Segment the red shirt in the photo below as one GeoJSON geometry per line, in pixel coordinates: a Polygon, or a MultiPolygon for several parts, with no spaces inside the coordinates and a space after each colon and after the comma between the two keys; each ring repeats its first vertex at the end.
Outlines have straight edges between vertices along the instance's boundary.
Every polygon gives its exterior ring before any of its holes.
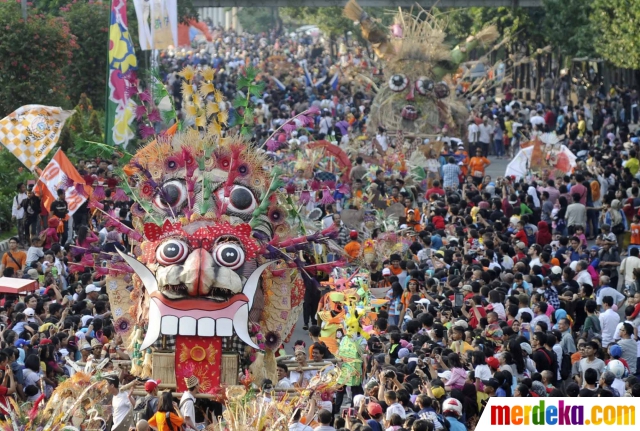
{"type": "MultiPolygon", "coordinates": [[[[469,326],[470,326],[475,329],[478,326],[479,322],[473,310],[471,310],[470,313],[469,326]]],[[[477,308],[481,317],[486,317],[486,312],[483,306],[477,306],[477,308]]]]}
{"type": "MultiPolygon", "coordinates": [[[[0,405],[6,405],[10,406],[10,405],[7,401],[6,396],[8,392],[8,388],[4,386],[0,386],[0,405]]],[[[8,415],[10,413],[4,410],[5,409],[0,408],[0,412],[4,415],[8,415]]]]}
{"type": "Polygon", "coordinates": [[[440,230],[441,229],[445,229],[446,225],[443,217],[441,216],[436,216],[432,217],[432,222],[436,229],[440,230]]]}
{"type": "Polygon", "coordinates": [[[442,188],[438,187],[432,187],[431,189],[427,190],[425,197],[428,201],[430,197],[430,196],[434,194],[440,195],[441,196],[445,196],[445,192],[442,188]]]}
{"type": "Polygon", "coordinates": [[[515,237],[517,240],[522,242],[527,246],[529,245],[528,242],[527,236],[525,231],[522,229],[515,233],[515,237]]]}

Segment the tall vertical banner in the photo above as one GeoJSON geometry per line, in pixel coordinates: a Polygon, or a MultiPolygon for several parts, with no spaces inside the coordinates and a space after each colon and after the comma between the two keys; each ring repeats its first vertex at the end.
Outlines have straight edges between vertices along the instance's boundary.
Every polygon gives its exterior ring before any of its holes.
{"type": "MultiPolygon", "coordinates": [[[[76,184],[85,184],[84,180],[62,150],[58,150],[47,166],[40,175],[39,181],[36,187],[40,191],[45,207],[49,208],[51,204],[56,198],[58,189],[65,189],[65,199],[68,205],[69,215],[73,215],[78,209],[87,199],[86,197],[77,192],[76,187],[69,187],[69,179],[76,184]]],[[[92,189],[87,186],[83,186],[87,195],[91,193],[92,189]]]]}
{"type": "Polygon", "coordinates": [[[140,44],[142,50],[154,50],[166,49],[173,45],[175,48],[178,44],[178,31],[177,0],[134,0],[134,4],[138,21],[139,38],[140,44]]]}
{"type": "Polygon", "coordinates": [[[126,10],[126,0],[112,0],[111,7],[109,34],[108,67],[108,93],[106,115],[106,141],[108,145],[126,147],[130,140],[136,136],[131,126],[135,114],[135,105],[130,101],[126,90],[128,86],[137,85],[136,71],[137,67],[137,61],[133,44],[128,31],[128,24],[126,10]]]}
{"type": "Polygon", "coordinates": [[[24,105],[0,121],[0,142],[30,170],[34,170],[37,166],[48,154],[58,141],[62,129],[67,118],[76,111],[66,111],[58,107],[52,107],[40,105],[24,105]]]}

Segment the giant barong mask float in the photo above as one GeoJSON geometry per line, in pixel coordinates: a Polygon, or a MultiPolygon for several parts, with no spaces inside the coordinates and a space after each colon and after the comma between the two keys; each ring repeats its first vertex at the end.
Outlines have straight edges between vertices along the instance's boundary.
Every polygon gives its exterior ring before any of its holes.
{"type": "Polygon", "coordinates": [[[439,134],[445,126],[450,128],[459,126],[464,122],[466,115],[465,107],[455,100],[450,84],[446,80],[447,76],[453,73],[466,60],[470,51],[483,44],[493,42],[498,36],[496,28],[491,26],[468,38],[466,42],[451,50],[444,42],[446,36],[443,23],[431,14],[420,8],[417,14],[410,12],[399,12],[396,16],[392,32],[371,18],[354,0],[350,0],[343,11],[346,17],[360,24],[363,36],[370,42],[377,56],[383,61],[385,79],[372,103],[368,124],[370,130],[374,131],[380,126],[391,132],[401,131],[409,135],[426,137],[439,134]]]}
{"type": "MultiPolygon", "coordinates": [[[[282,172],[240,135],[224,135],[222,128],[229,118],[226,104],[213,85],[213,71],[207,67],[198,73],[188,66],[181,74],[186,117],[185,121],[174,125],[136,152],[124,170],[130,183],[129,192],[135,203],[131,209],[134,230],[124,227],[112,216],[107,215],[116,228],[127,233],[134,246],[131,254],[119,253],[128,266],[115,262],[108,268],[107,289],[115,309],[116,330],[125,333],[134,326],[147,328],[143,338],[136,330],[134,353],[134,372],[150,346],[175,349],[177,390],[184,390],[182,377],[194,375],[200,379],[202,392],[209,392],[220,385],[221,349],[243,353],[244,345],[264,349],[261,340],[270,340],[274,351],[290,335],[301,311],[305,287],[299,271],[328,271],[343,263],[337,262],[309,267],[300,259],[300,253],[312,247],[313,243],[326,243],[335,233],[335,227],[307,232],[303,226],[309,226],[298,212],[299,204],[282,191],[285,184],[280,178],[282,172]],[[134,272],[130,308],[126,311],[127,279],[127,271],[134,272]]],[[[148,362],[145,358],[142,376],[148,376],[148,362]]],[[[157,101],[156,95],[146,95],[144,99],[157,101]]],[[[161,103],[150,108],[155,111],[161,103]]]]}

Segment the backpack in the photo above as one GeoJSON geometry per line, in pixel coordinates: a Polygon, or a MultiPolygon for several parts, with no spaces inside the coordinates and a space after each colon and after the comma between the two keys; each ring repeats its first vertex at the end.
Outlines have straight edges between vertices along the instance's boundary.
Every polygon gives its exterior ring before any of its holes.
{"type": "Polygon", "coordinates": [[[601,332],[601,328],[600,324],[599,319],[594,316],[588,316],[585,321],[585,327],[586,325],[586,321],[587,319],[591,321],[593,325],[593,329],[591,328],[585,333],[582,334],[583,338],[586,337],[586,339],[592,339],[596,336],[599,336],[601,332]]]}
{"type": "Polygon", "coordinates": [[[611,227],[611,231],[615,236],[620,235],[624,233],[625,232],[625,228],[623,223],[621,222],[611,227]]]}
{"type": "Polygon", "coordinates": [[[143,398],[137,400],[135,406],[133,407],[134,419],[134,423],[138,423],[139,420],[148,420],[154,415],[157,408],[158,398],[148,395],[143,398]]]}

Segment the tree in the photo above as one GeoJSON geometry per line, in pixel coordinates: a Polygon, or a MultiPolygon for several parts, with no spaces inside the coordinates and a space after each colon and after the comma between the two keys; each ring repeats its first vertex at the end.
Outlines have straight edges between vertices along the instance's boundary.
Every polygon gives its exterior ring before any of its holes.
{"type": "Polygon", "coordinates": [[[90,2],[75,2],[61,8],[60,12],[62,17],[68,22],[71,33],[76,36],[77,46],[73,51],[73,61],[65,67],[65,75],[68,79],[68,93],[72,101],[78,101],[84,92],[94,103],[96,107],[104,107],[106,79],[108,27],[110,16],[109,3],[90,2]]]}
{"type": "Polygon", "coordinates": [[[70,31],[66,21],[61,18],[55,18],[35,13],[30,14],[26,22],[21,17],[20,4],[15,2],[0,3],[0,27],[3,33],[0,39],[0,119],[23,105],[34,103],[57,106],[70,106],[66,92],[67,77],[63,74],[65,67],[72,62],[73,50],[77,48],[76,38],[70,31]]]}
{"type": "Polygon", "coordinates": [[[640,7],[637,1],[621,0],[592,0],[593,11],[590,16],[591,28],[596,33],[595,42],[595,49],[600,55],[618,67],[636,69],[640,69],[640,52],[638,48],[640,44],[640,7]]]}
{"type": "Polygon", "coordinates": [[[577,57],[591,57],[595,54],[594,45],[594,37],[595,33],[590,25],[590,15],[592,12],[592,0],[543,0],[543,5],[546,15],[543,23],[543,27],[548,38],[552,46],[559,49],[562,54],[577,57]],[[571,28],[571,32],[566,30],[571,28]]]}
{"type": "Polygon", "coordinates": [[[237,12],[238,21],[244,30],[250,33],[256,34],[270,31],[274,25],[274,15],[271,8],[243,8],[237,12]]]}

